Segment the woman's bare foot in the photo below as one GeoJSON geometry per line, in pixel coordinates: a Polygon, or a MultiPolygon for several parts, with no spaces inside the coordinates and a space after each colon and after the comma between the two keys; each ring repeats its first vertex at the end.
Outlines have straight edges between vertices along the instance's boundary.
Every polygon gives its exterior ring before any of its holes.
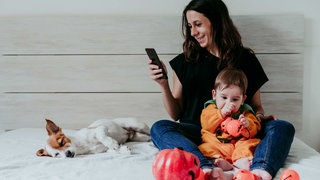
{"type": "Polygon", "coordinates": [[[220,168],[216,168],[212,169],[203,169],[204,175],[204,180],[231,180],[233,179],[233,175],[234,174],[230,173],[222,172],[224,171],[220,168]]]}
{"type": "Polygon", "coordinates": [[[215,159],[213,163],[214,163],[215,166],[219,167],[223,170],[226,171],[231,170],[233,169],[233,165],[226,160],[221,158],[217,158],[219,159],[215,159]]]}
{"type": "Polygon", "coordinates": [[[261,180],[272,180],[272,176],[266,171],[261,169],[255,169],[251,171],[253,174],[257,175],[260,179],[261,180]]]}
{"type": "Polygon", "coordinates": [[[249,157],[247,158],[241,158],[234,162],[233,165],[238,168],[240,169],[244,169],[249,170],[252,163],[252,161],[253,157],[249,157]]]}

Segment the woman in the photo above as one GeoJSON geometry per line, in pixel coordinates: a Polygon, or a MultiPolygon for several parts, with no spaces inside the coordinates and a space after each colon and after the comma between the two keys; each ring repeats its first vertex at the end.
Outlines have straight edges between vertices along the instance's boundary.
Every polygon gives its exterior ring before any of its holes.
{"type": "Polygon", "coordinates": [[[259,135],[261,142],[256,149],[250,171],[264,180],[272,179],[283,164],[289,152],[295,131],[294,127],[288,122],[280,120],[275,120],[274,116],[265,116],[260,97],[260,88],[268,79],[258,60],[254,54],[250,49],[243,47],[240,34],[231,19],[226,5],[220,0],[193,0],[184,8],[182,19],[182,30],[184,35],[183,52],[169,62],[173,70],[173,83],[172,90],[169,86],[168,80],[160,78],[163,76],[162,71],[158,66],[154,65],[149,60],[149,67],[151,71],[151,78],[160,85],[163,98],[164,105],[171,118],[179,123],[169,120],[161,120],[154,123],[151,129],[151,136],[153,142],[160,150],[170,148],[181,147],[185,150],[194,154],[199,158],[202,168],[206,174],[211,174],[212,178],[223,178],[220,170],[214,167],[214,165],[199,151],[198,146],[201,142],[201,135],[200,116],[204,103],[211,98],[211,94],[216,76],[223,68],[228,67],[238,68],[245,72],[248,79],[248,85],[246,103],[250,105],[256,113],[257,117],[260,118],[262,127],[259,135]]]}

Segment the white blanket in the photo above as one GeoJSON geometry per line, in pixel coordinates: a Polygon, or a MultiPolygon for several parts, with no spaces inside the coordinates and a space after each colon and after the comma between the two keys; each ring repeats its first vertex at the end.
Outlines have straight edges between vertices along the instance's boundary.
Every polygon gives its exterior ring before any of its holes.
{"type": "MultiPolygon", "coordinates": [[[[125,179],[142,180],[150,180],[154,179],[152,172],[152,163],[158,151],[151,142],[131,142],[126,144],[132,149],[132,154],[113,154],[105,153],[80,156],[73,158],[62,159],[58,158],[42,157],[35,156],[36,151],[44,146],[47,136],[45,129],[31,128],[26,128],[6,132],[0,134],[0,180],[75,180],[73,179],[82,180],[120,180],[125,179]]],[[[309,147],[298,139],[295,139],[287,161],[285,167],[281,169],[275,179],[279,179],[280,173],[286,168],[291,168],[295,170],[300,174],[301,180],[311,180],[320,178],[320,171],[318,170],[320,166],[320,157],[319,153],[309,147]]],[[[64,130],[67,135],[74,130],[64,130]]]]}

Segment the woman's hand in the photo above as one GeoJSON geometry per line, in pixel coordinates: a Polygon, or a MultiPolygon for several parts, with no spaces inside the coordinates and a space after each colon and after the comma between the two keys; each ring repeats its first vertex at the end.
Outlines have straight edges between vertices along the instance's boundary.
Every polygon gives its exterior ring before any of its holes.
{"type": "Polygon", "coordinates": [[[257,114],[256,116],[260,121],[269,120],[278,120],[276,116],[272,114],[273,115],[264,116],[266,115],[261,114],[257,114]]]}
{"type": "MultiPolygon", "coordinates": [[[[150,71],[150,78],[161,85],[163,83],[169,81],[166,79],[162,78],[163,76],[162,69],[158,66],[154,64],[153,65],[151,59],[150,61],[149,59],[148,64],[150,71]]],[[[166,68],[165,64],[161,62],[164,68],[164,71],[168,72],[166,70],[166,68]]]]}

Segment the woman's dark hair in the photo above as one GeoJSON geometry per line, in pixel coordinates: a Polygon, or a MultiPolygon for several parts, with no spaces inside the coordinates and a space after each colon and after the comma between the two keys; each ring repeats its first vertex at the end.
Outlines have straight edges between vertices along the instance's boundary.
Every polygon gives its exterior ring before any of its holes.
{"type": "Polygon", "coordinates": [[[183,48],[187,61],[197,61],[201,58],[200,55],[206,50],[202,48],[196,40],[196,39],[191,36],[191,31],[189,27],[186,15],[187,11],[192,10],[202,14],[210,20],[212,28],[212,41],[217,47],[219,52],[220,60],[218,64],[218,68],[223,67],[237,67],[238,63],[238,60],[241,55],[243,50],[246,49],[251,50],[243,47],[240,34],[238,30],[234,24],[229,14],[228,10],[226,6],[222,0],[192,0],[185,8],[183,12],[182,19],[182,32],[185,40],[183,44],[183,48]]]}

